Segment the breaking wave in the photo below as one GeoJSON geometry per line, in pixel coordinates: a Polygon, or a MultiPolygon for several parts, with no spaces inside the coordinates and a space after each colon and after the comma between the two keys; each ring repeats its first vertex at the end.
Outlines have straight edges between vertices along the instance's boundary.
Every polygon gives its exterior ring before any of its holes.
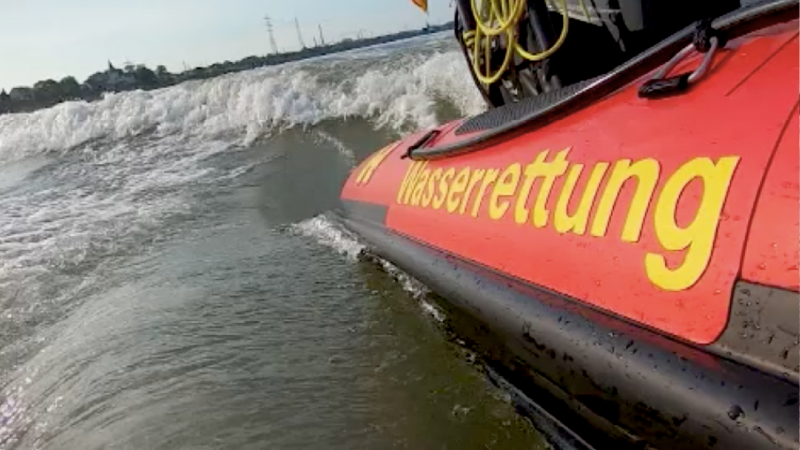
{"type": "MultiPolygon", "coordinates": [[[[36,112],[0,116],[0,207],[4,212],[0,222],[0,305],[6,312],[27,311],[24,298],[37,297],[35,278],[51,279],[53,270],[70,270],[84,264],[96,264],[99,259],[138,244],[138,237],[153,234],[170,215],[192,215],[191,186],[238,177],[252,167],[213,168],[204,161],[223,153],[231,153],[261,137],[295,126],[311,126],[325,120],[346,120],[352,117],[369,120],[374,126],[399,130],[437,124],[436,110],[444,101],[465,114],[479,111],[483,105],[460,56],[446,38],[434,36],[413,43],[375,48],[233,74],[199,82],[191,82],[158,90],[110,94],[98,102],[69,102],[36,112]],[[35,183],[21,182],[35,176],[35,183]]],[[[354,150],[317,126],[309,135],[330,144],[351,165],[356,162],[354,150]]]]}
{"type": "MultiPolygon", "coordinates": [[[[170,239],[170,233],[185,233],[183,220],[188,222],[215,206],[206,204],[208,190],[229,188],[233,179],[245,179],[258,167],[285,156],[268,145],[245,148],[255,141],[295,127],[311,128],[304,137],[323,142],[349,166],[356,164],[358,146],[317,123],[355,119],[399,133],[440,123],[439,112],[443,105],[464,116],[480,112],[484,106],[460,55],[446,38],[433,36],[413,43],[376,48],[261,69],[155,90],[110,94],[96,102],[69,102],[36,112],[0,116],[0,264],[0,428],[0,448],[11,448],[31,429],[37,437],[47,428],[47,414],[59,408],[60,397],[42,404],[42,392],[31,392],[31,379],[37,385],[36,370],[30,359],[51,337],[48,326],[98,288],[108,261],[147,249],[151,243],[170,239]]],[[[291,229],[335,250],[353,262],[363,256],[364,246],[330,219],[321,215],[293,225],[291,229]]],[[[420,303],[423,312],[442,322],[445,314],[425,299],[428,288],[385,260],[374,259],[420,303]]],[[[349,131],[361,137],[361,127],[349,131]]]]}
{"type": "MultiPolygon", "coordinates": [[[[478,112],[484,107],[460,56],[439,36],[407,47],[378,48],[250,71],[156,90],[110,94],[96,102],[69,102],[36,112],[0,116],[0,257],[0,367],[14,368],[40,345],[32,340],[40,326],[60,316],[59,310],[74,307],[73,300],[84,297],[107,258],[147,247],[147,242],[170,237],[167,224],[194,217],[206,206],[196,196],[218,184],[222,190],[234,178],[245,177],[254,167],[282,156],[277,151],[237,158],[236,151],[246,153],[248,144],[293,127],[311,127],[307,135],[332,147],[349,166],[358,158],[349,143],[315,125],[324,121],[357,119],[398,132],[441,123],[436,111],[445,103],[464,115],[478,112]],[[225,154],[230,163],[216,165],[208,161],[225,154]]],[[[296,225],[297,231],[311,235],[350,258],[357,258],[362,246],[321,217],[296,225]]],[[[22,386],[16,373],[0,371],[0,449],[20,428],[9,424],[20,407],[15,386],[22,386]]],[[[418,299],[427,291],[423,286],[383,260],[384,268],[418,299]]]]}
{"type": "MultiPolygon", "coordinates": [[[[320,244],[330,248],[347,258],[350,262],[356,262],[368,251],[367,247],[359,241],[357,237],[335,221],[324,215],[320,215],[292,225],[291,228],[295,233],[312,238],[320,244]]],[[[379,264],[384,271],[398,282],[405,291],[420,302],[420,306],[425,313],[430,315],[439,322],[443,322],[445,318],[444,313],[432,303],[425,300],[425,296],[431,292],[424,284],[391,263],[382,258],[372,255],[369,259],[379,264]]]]}
{"type": "Polygon", "coordinates": [[[372,121],[376,127],[386,127],[397,130],[431,126],[438,122],[435,111],[436,102],[447,102],[464,115],[479,113],[483,106],[460,54],[443,44],[448,42],[441,37],[432,37],[432,50],[380,55],[380,59],[368,52],[356,56],[347,54],[258,69],[151,91],[137,91],[107,94],[102,100],[90,103],[80,101],[64,103],[45,110],[29,113],[0,116],[0,163],[46,152],[62,151],[100,139],[114,140],[151,133],[158,137],[177,135],[197,137],[202,140],[219,139],[246,145],[263,136],[295,126],[312,126],[324,120],[358,117],[372,121]]]}

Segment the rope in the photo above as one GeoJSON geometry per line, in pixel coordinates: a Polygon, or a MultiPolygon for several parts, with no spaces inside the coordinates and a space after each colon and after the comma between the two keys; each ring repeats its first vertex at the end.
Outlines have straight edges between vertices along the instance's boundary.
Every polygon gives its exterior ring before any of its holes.
{"type": "MultiPolygon", "coordinates": [[[[557,96],[531,110],[528,103],[541,101],[541,97],[532,97],[521,102],[490,110],[479,117],[511,115],[512,119],[456,141],[425,148],[417,148],[407,156],[416,161],[447,158],[483,150],[489,145],[504,141],[522,133],[530,133],[558,119],[596,102],[660,67],[685,46],[693,42],[696,26],[689,26],[675,33],[630,59],[611,71],[597,78],[573,84],[562,90],[551,92],[557,96]],[[518,115],[513,114],[519,108],[524,112],[518,115]]],[[[796,20],[798,12],[798,0],[774,0],[767,2],[759,2],[740,8],[714,20],[711,25],[725,38],[730,40],[769,26],[796,20]]]]}
{"type": "MultiPolygon", "coordinates": [[[[482,0],[479,8],[476,0],[471,0],[471,7],[477,28],[463,34],[465,45],[472,50],[472,69],[479,81],[487,85],[496,82],[508,68],[514,53],[527,60],[532,62],[544,60],[556,52],[563,44],[568,33],[569,21],[566,0],[560,0],[562,11],[562,28],[558,39],[550,48],[539,53],[529,53],[518,43],[518,24],[525,12],[526,0],[482,0]],[[498,70],[492,74],[490,64],[490,59],[493,41],[499,43],[500,35],[504,35],[506,49],[503,62],[498,70]],[[481,70],[479,52],[482,48],[484,55],[484,62],[485,70],[481,70]]],[[[588,13],[583,0],[578,0],[584,12],[588,19],[588,13]]]]}

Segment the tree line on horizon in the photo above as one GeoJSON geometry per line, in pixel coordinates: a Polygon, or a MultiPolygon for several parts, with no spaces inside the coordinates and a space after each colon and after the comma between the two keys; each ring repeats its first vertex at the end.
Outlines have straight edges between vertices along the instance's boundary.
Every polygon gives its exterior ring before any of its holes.
{"type": "Polygon", "coordinates": [[[170,86],[190,80],[198,80],[211,78],[226,74],[318,56],[339,52],[445,30],[452,29],[452,21],[444,24],[426,27],[420,30],[406,31],[376,37],[359,39],[346,39],[333,44],[302,49],[298,51],[260,56],[250,56],[234,62],[227,61],[204,67],[198,67],[178,73],[171,73],[161,64],[153,70],[142,64],[129,64],[121,68],[114,67],[109,61],[107,70],[92,74],[81,84],[72,76],[67,76],[58,81],[50,79],[39,81],[30,87],[16,87],[8,91],[0,89],[0,115],[10,113],[29,112],[53,106],[66,101],[82,100],[91,102],[102,98],[105,93],[137,90],[151,90],[170,86]]]}

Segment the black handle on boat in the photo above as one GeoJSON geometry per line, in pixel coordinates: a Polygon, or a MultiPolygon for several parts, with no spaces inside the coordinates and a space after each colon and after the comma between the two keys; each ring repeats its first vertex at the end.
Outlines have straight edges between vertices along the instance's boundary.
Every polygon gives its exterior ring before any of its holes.
{"type": "Polygon", "coordinates": [[[437,129],[432,129],[426,133],[419,139],[415,143],[408,147],[406,153],[401,156],[401,159],[405,159],[411,156],[412,151],[416,150],[422,147],[432,139],[437,136],[441,132],[437,129]]]}
{"type": "Polygon", "coordinates": [[[700,79],[707,71],[710,66],[716,51],[720,46],[720,42],[724,42],[726,38],[710,26],[710,21],[701,21],[695,33],[694,43],[689,45],[679,52],[656,73],[653,78],[644,83],[638,90],[639,97],[652,99],[664,97],[683,92],[693,83],[700,79]],[[698,68],[691,72],[666,78],[667,73],[689,54],[694,50],[706,53],[698,68]]]}
{"type": "Polygon", "coordinates": [[[689,85],[688,79],[691,73],[682,74],[666,78],[649,80],[642,85],[638,92],[639,96],[643,98],[659,98],[669,96],[685,90],[689,85]]]}

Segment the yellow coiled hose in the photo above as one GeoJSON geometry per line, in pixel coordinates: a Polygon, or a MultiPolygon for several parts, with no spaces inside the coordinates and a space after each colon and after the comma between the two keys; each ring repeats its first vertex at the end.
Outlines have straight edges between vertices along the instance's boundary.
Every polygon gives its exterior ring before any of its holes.
{"type": "MultiPolygon", "coordinates": [[[[528,53],[518,42],[517,25],[524,14],[527,0],[482,0],[480,5],[477,4],[478,0],[471,0],[472,11],[477,25],[476,29],[464,33],[464,43],[472,52],[472,68],[478,80],[487,85],[496,82],[508,68],[515,51],[522,58],[532,61],[540,61],[551,56],[561,47],[567,37],[569,21],[566,0],[560,0],[562,9],[561,13],[563,18],[561,32],[556,42],[548,49],[539,53],[528,53]],[[506,51],[502,65],[497,71],[491,73],[490,58],[493,39],[498,39],[503,33],[506,38],[506,51]],[[481,71],[479,53],[482,48],[484,52],[484,62],[485,70],[481,71]]],[[[585,9],[581,0],[581,6],[585,9]]]]}

